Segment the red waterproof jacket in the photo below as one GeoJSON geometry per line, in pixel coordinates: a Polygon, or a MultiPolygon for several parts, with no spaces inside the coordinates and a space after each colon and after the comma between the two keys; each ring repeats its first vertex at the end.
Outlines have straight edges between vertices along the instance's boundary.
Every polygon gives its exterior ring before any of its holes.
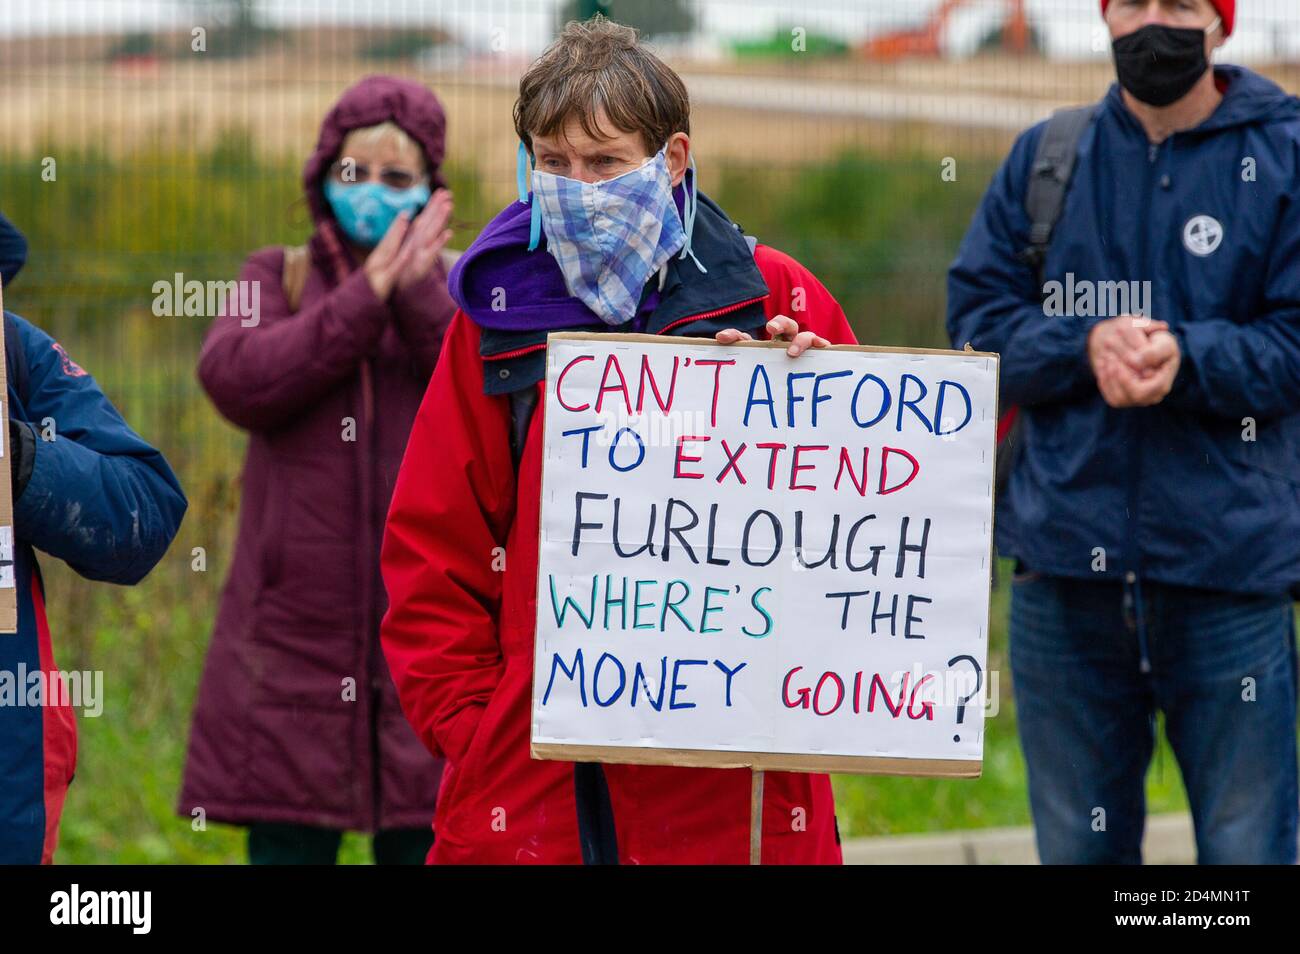
{"type": "MultiPolygon", "coordinates": [[[[449,760],[438,796],[432,863],[581,863],[573,763],[530,758],[530,718],[539,533],[543,414],[533,413],[516,476],[509,437],[509,398],[484,393],[479,327],[460,311],[448,331],[442,356],[414,423],[390,508],[380,562],[390,604],[381,628],[382,643],[405,713],[426,745],[449,760]]],[[[616,828],[619,860],[629,863],[746,863],[749,849],[750,771],[611,764],[604,766],[616,828]]],[[[841,863],[828,775],[769,772],[766,777],[762,857],[764,863],[841,863]]],[[[764,304],[768,318],[783,313],[835,343],[856,343],[839,303],[806,268],[779,251],[758,244],[754,259],[770,292],[764,304]]]]}

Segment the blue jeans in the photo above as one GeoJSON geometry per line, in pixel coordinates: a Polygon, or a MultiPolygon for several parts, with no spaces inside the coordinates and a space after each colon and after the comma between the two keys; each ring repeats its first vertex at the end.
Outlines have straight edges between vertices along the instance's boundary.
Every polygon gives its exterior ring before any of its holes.
{"type": "Polygon", "coordinates": [[[1156,709],[1165,713],[1166,731],[1183,776],[1194,823],[1199,863],[1296,863],[1297,852],[1297,668],[1292,605],[1288,597],[1241,596],[1129,579],[1118,581],[1065,579],[1018,568],[1011,587],[1010,658],[1020,737],[1027,764],[1030,801],[1042,863],[1140,863],[1145,816],[1145,776],[1154,749],[1156,709]]]}

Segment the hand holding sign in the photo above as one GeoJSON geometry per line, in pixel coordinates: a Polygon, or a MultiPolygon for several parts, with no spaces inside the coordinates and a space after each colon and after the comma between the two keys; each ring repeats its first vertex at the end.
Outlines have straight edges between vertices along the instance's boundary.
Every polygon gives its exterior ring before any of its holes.
{"type": "MultiPolygon", "coordinates": [[[[830,346],[830,341],[810,331],[800,332],[796,321],[788,316],[778,315],[769,321],[766,326],[773,340],[787,340],[791,342],[790,346],[786,349],[786,353],[792,357],[797,357],[810,347],[825,348],[830,346]]],[[[715,340],[723,344],[733,344],[743,341],[754,340],[750,334],[734,329],[725,329],[715,334],[715,340]]]]}

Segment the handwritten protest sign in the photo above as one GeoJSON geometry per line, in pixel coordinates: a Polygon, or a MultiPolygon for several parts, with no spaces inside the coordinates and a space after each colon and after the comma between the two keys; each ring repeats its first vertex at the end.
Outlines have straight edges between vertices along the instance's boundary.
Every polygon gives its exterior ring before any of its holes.
{"type": "Polygon", "coordinates": [[[769,342],[726,346],[707,340],[638,335],[553,334],[549,337],[532,734],[533,755],[540,758],[796,770],[971,776],[981,769],[989,599],[998,357],[990,354],[846,347],[811,351],[794,360],[769,342]]]}
{"type": "MultiPolygon", "coordinates": [[[[18,628],[17,596],[14,565],[15,555],[15,542],[13,532],[13,507],[9,439],[9,407],[3,334],[0,334],[0,633],[16,633],[18,628]]],[[[3,314],[3,299],[0,295],[0,314],[3,314]]]]}

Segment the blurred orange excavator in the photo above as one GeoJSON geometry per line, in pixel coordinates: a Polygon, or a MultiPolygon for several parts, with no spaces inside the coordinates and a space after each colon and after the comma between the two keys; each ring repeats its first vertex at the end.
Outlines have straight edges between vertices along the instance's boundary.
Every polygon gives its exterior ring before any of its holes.
{"type": "MultiPolygon", "coordinates": [[[[922,27],[882,35],[869,40],[861,47],[866,58],[889,61],[910,57],[937,57],[943,54],[942,43],[943,33],[951,16],[961,8],[968,5],[971,0],[943,0],[922,27]]],[[[1025,0],[1007,0],[1007,14],[1001,30],[1001,48],[1003,52],[1020,55],[1031,52],[1034,46],[1025,11],[1025,0]]]]}

